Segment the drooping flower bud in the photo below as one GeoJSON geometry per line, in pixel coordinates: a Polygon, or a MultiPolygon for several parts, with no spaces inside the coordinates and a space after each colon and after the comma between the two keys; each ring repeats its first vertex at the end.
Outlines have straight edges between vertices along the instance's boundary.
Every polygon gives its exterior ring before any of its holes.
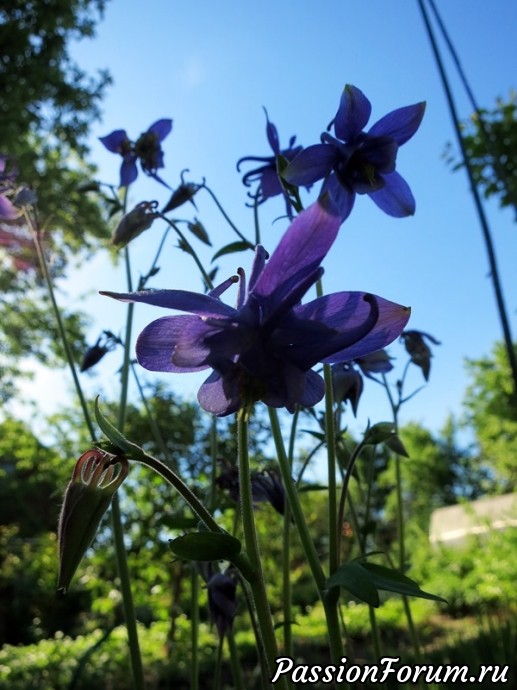
{"type": "Polygon", "coordinates": [[[404,342],[406,350],[410,356],[412,362],[421,368],[423,374],[426,381],[429,379],[431,359],[432,355],[431,351],[425,339],[436,345],[442,344],[439,341],[429,334],[416,330],[402,331],[401,338],[404,342]]]}
{"type": "Polygon", "coordinates": [[[126,458],[114,456],[99,449],[91,449],[82,454],[75,465],[71,480],[66,489],[58,527],[59,560],[58,592],[65,593],[78,566],[86,551],[93,541],[102,518],[110,505],[113,496],[128,474],[129,465],[126,458]]]}
{"type": "Polygon", "coordinates": [[[355,359],[354,361],[360,368],[363,374],[371,379],[371,374],[387,373],[393,369],[393,365],[391,363],[391,358],[385,350],[379,350],[355,359]]]}
{"type": "Polygon", "coordinates": [[[350,401],[354,416],[356,416],[359,400],[364,388],[363,379],[359,372],[349,363],[337,364],[332,366],[332,380],[334,400],[338,403],[350,401]]]}
{"type": "Polygon", "coordinates": [[[185,172],[189,170],[183,170],[181,174],[181,182],[178,188],[174,190],[168,202],[161,212],[166,213],[177,208],[190,201],[194,206],[197,209],[196,205],[193,199],[195,195],[203,185],[190,182],[185,182],[183,177],[185,172]]]}
{"type": "Polygon", "coordinates": [[[86,371],[96,365],[104,356],[106,354],[114,349],[118,343],[119,345],[121,341],[109,331],[103,331],[93,346],[88,347],[84,354],[80,369],[81,373],[86,371]]]}
{"type": "Polygon", "coordinates": [[[149,202],[145,201],[139,203],[135,208],[123,217],[112,236],[112,244],[115,246],[125,246],[147,229],[150,228],[153,222],[160,214],[156,212],[158,204],[156,201],[149,202]]]}
{"type": "Polygon", "coordinates": [[[237,584],[235,578],[226,573],[218,572],[211,576],[207,583],[208,597],[208,602],[211,620],[216,626],[221,639],[227,631],[231,629],[238,605],[236,595],[237,584]]]}

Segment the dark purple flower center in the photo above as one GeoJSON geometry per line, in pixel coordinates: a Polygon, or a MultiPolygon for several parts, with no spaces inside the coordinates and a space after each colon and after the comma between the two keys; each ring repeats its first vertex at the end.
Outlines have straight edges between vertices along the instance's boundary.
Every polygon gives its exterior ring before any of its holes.
{"type": "Polygon", "coordinates": [[[139,137],[135,144],[135,154],[140,160],[144,170],[154,171],[163,166],[163,157],[159,139],[154,132],[147,131],[139,137]]]}
{"type": "Polygon", "coordinates": [[[339,154],[333,167],[335,173],[341,185],[347,189],[360,194],[365,193],[371,193],[383,188],[385,184],[383,174],[394,172],[398,147],[396,141],[391,137],[377,137],[362,133],[353,142],[347,143],[337,140],[328,133],[324,133],[321,138],[323,142],[331,145],[338,150],[339,154]]]}

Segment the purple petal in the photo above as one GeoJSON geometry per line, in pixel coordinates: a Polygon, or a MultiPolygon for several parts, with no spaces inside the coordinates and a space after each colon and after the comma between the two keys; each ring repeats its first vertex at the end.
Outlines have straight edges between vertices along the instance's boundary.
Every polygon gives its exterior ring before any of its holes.
{"type": "Polygon", "coordinates": [[[140,292],[128,293],[116,293],[108,291],[101,291],[100,294],[111,297],[123,302],[138,302],[192,313],[207,317],[220,316],[232,318],[237,314],[236,310],[217,299],[210,296],[182,290],[145,290],[140,292]]]}
{"type": "Polygon", "coordinates": [[[194,321],[199,321],[199,317],[179,315],[163,317],[152,322],[141,332],[137,340],[136,348],[137,360],[146,369],[154,371],[181,373],[199,371],[207,368],[207,366],[182,367],[174,364],[172,360],[174,348],[183,331],[194,321]]]}
{"type": "Polygon", "coordinates": [[[406,217],[415,214],[415,200],[407,182],[395,171],[387,175],[384,175],[385,186],[379,190],[369,194],[370,198],[374,201],[379,208],[389,215],[395,217],[406,217]]]}
{"type": "Polygon", "coordinates": [[[425,111],[426,103],[422,102],[416,104],[400,108],[390,112],[373,125],[368,134],[374,136],[388,136],[394,138],[399,146],[403,144],[411,138],[420,126],[425,111]]]}
{"type": "Polygon", "coordinates": [[[136,162],[136,157],[132,155],[125,157],[120,169],[120,187],[127,187],[135,181],[137,177],[138,173],[136,162]]]}
{"type": "MultiPolygon", "coordinates": [[[[163,141],[166,137],[172,130],[172,119],[160,119],[154,123],[149,127],[148,132],[151,132],[155,134],[159,142],[163,141]]],[[[162,167],[161,165],[157,167],[162,167]]]]}
{"type": "Polygon", "coordinates": [[[325,193],[329,193],[330,197],[336,206],[342,222],[344,222],[351,212],[353,208],[356,196],[355,192],[341,185],[335,174],[333,172],[323,183],[320,196],[325,193]]]}
{"type": "Polygon", "coordinates": [[[282,174],[283,178],[291,184],[298,186],[304,186],[309,185],[324,177],[331,171],[334,164],[339,157],[339,153],[333,145],[325,144],[317,144],[308,147],[302,150],[287,167],[282,174]]]}
{"type": "Polygon", "coordinates": [[[306,386],[302,397],[298,403],[304,407],[311,407],[319,402],[323,397],[325,393],[325,385],[323,379],[313,371],[310,370],[306,372],[306,386]]]}
{"type": "Polygon", "coordinates": [[[304,211],[293,221],[258,278],[254,287],[250,294],[255,294],[259,300],[264,300],[263,307],[270,314],[284,302],[288,301],[291,294],[297,291],[301,284],[305,283],[310,275],[315,273],[335,240],[340,224],[340,218],[326,210],[321,202],[317,201],[304,211]]]}
{"type": "Polygon", "coordinates": [[[277,170],[268,169],[262,173],[260,185],[260,191],[264,200],[278,195],[284,192],[276,171],[277,170]]]}
{"type": "Polygon", "coordinates": [[[8,221],[16,219],[20,214],[20,210],[15,207],[12,203],[6,196],[0,195],[0,221],[8,221]]]}
{"type": "Polygon", "coordinates": [[[344,89],[336,116],[334,122],[334,130],[336,135],[340,140],[348,142],[354,140],[364,129],[369,119],[371,112],[371,104],[364,94],[357,88],[352,85],[347,84],[344,89]]]}
{"type": "Polygon", "coordinates": [[[202,408],[217,416],[224,416],[237,411],[241,406],[240,390],[237,376],[231,377],[226,375],[225,380],[219,373],[214,371],[201,386],[198,392],[198,400],[202,408]]]}
{"type": "MultiPolygon", "coordinates": [[[[327,363],[346,362],[377,351],[387,346],[397,338],[403,330],[409,319],[411,312],[409,308],[382,298],[376,297],[379,314],[376,325],[364,338],[340,351],[329,356],[321,361],[327,363]]],[[[363,301],[356,303],[352,323],[364,317],[367,303],[363,301]]],[[[347,293],[334,293],[338,295],[347,295],[347,293]]],[[[338,318],[336,313],[333,318],[338,318]]]]}
{"type": "Polygon", "coordinates": [[[275,125],[269,121],[267,110],[264,107],[264,113],[265,111],[267,121],[266,132],[269,144],[274,153],[278,154],[280,150],[279,139],[277,129],[275,125]]]}
{"type": "Polygon", "coordinates": [[[196,367],[208,365],[218,369],[222,361],[230,361],[237,355],[249,349],[257,338],[256,333],[254,329],[236,327],[234,322],[227,319],[210,319],[206,321],[198,317],[188,323],[183,332],[178,336],[172,357],[173,363],[181,367],[196,367]]]}
{"type": "Polygon", "coordinates": [[[108,135],[100,138],[99,139],[104,146],[111,152],[116,153],[121,153],[121,148],[125,142],[129,142],[128,136],[125,130],[115,130],[108,135]]]}

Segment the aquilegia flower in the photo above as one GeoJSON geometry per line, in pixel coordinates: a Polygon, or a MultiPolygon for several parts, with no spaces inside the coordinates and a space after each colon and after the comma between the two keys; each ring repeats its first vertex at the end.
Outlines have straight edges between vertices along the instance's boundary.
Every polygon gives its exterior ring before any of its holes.
{"type": "Polygon", "coordinates": [[[212,368],[212,372],[198,392],[198,400],[205,410],[219,416],[227,415],[260,400],[271,407],[285,407],[292,412],[297,404],[309,407],[320,401],[324,394],[324,381],[311,368],[319,362],[331,363],[350,360],[381,349],[400,335],[410,315],[409,309],[371,294],[359,292],[340,292],[324,296],[302,305],[300,300],[324,272],[320,265],[336,237],[340,223],[326,196],[300,214],[289,227],[269,261],[263,247],[258,246],[248,285],[243,270],[206,295],[180,290],[157,290],[123,294],[107,292],[100,293],[124,301],[139,302],[188,312],[192,315],[165,316],[149,324],[139,336],[136,349],[138,362],[147,369],[165,372],[193,372],[212,368]],[[225,304],[218,297],[238,279],[239,285],[236,309],[225,304]]]}
{"type": "Polygon", "coordinates": [[[352,210],[356,194],[367,194],[387,214],[396,217],[412,215],[415,210],[415,201],[407,182],[395,171],[398,148],[411,138],[417,130],[423,117],[425,106],[423,102],[397,109],[389,113],[373,125],[367,133],[363,131],[371,115],[371,103],[359,89],[351,85],[346,85],[342,95],[338,111],[329,128],[333,125],[335,137],[326,132],[321,135],[322,143],[307,147],[293,160],[282,174],[287,182],[299,186],[311,184],[325,177],[321,193],[329,192],[339,210],[343,222],[352,210]]]}
{"type": "Polygon", "coordinates": [[[134,142],[129,139],[125,130],[116,130],[104,137],[100,137],[101,143],[111,152],[120,154],[123,159],[120,171],[120,187],[127,187],[136,180],[138,173],[136,160],[140,160],[142,171],[166,186],[168,186],[157,174],[157,170],[164,167],[161,143],[172,130],[172,119],[161,119],[156,122],[134,142]]]}
{"type": "Polygon", "coordinates": [[[243,182],[247,187],[258,182],[258,195],[257,202],[260,204],[272,197],[282,194],[285,196],[287,215],[292,218],[292,211],[290,201],[285,193],[279,178],[277,170],[277,156],[280,155],[288,161],[292,161],[302,150],[302,146],[294,146],[296,139],[295,135],[290,138],[288,148],[281,150],[276,126],[269,121],[267,110],[264,109],[267,121],[266,132],[269,144],[273,152],[273,156],[247,156],[240,159],[237,163],[237,170],[240,171],[241,163],[250,161],[262,163],[259,167],[252,169],[243,176],[243,182]]]}

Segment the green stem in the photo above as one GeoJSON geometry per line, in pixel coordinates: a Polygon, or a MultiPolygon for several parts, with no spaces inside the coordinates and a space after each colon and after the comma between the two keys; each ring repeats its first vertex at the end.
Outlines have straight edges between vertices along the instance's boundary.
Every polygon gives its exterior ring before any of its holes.
{"type": "Polygon", "coordinates": [[[319,596],[323,604],[325,611],[331,656],[334,664],[339,665],[343,650],[337,607],[334,601],[328,601],[326,586],[326,577],[320,563],[318,555],[308,529],[296,488],[291,476],[291,469],[282,438],[277,412],[274,408],[268,408],[272,433],[277,453],[279,466],[284,486],[289,502],[294,521],[296,525],[303,549],[316,585],[319,596]]]}
{"type": "MultiPolygon", "coordinates": [[[[249,583],[254,603],[260,635],[268,665],[268,670],[271,678],[276,664],[275,660],[279,656],[265,584],[255,524],[248,450],[249,446],[248,430],[249,410],[243,407],[237,414],[238,433],[239,483],[243,532],[246,549],[254,574],[249,583]]],[[[281,684],[284,689],[288,687],[286,680],[282,677],[281,684]]]]}
{"type": "Polygon", "coordinates": [[[232,672],[232,674],[235,690],[244,690],[244,686],[241,667],[241,662],[239,657],[233,629],[227,630],[227,637],[230,656],[230,661],[232,672]]]}
{"type": "Polygon", "coordinates": [[[221,213],[229,225],[242,241],[250,245],[250,249],[252,246],[243,234],[242,234],[231,220],[223,208],[215,195],[209,187],[204,183],[201,186],[208,192],[211,197],[221,213]]]}
{"type": "Polygon", "coordinates": [[[191,572],[191,651],[190,666],[191,690],[199,690],[199,657],[198,653],[199,645],[199,584],[198,573],[194,563],[192,563],[190,568],[191,572]]]}
{"type": "Polygon", "coordinates": [[[207,289],[212,289],[213,285],[211,280],[204,268],[197,254],[182,232],[174,221],[169,219],[164,215],[160,215],[175,231],[178,235],[180,239],[188,249],[188,253],[192,256],[201,274],[207,289]]]}
{"type": "Polygon", "coordinates": [[[39,230],[34,224],[30,216],[26,215],[27,220],[33,231],[33,236],[40,265],[48,291],[57,325],[60,339],[64,348],[66,360],[74,382],[75,389],[79,399],[84,419],[88,429],[92,443],[96,443],[96,435],[91,416],[87,406],[77,372],[75,364],[69,344],[61,314],[55,295],[53,286],[41,241],[41,235],[39,230]]]}

